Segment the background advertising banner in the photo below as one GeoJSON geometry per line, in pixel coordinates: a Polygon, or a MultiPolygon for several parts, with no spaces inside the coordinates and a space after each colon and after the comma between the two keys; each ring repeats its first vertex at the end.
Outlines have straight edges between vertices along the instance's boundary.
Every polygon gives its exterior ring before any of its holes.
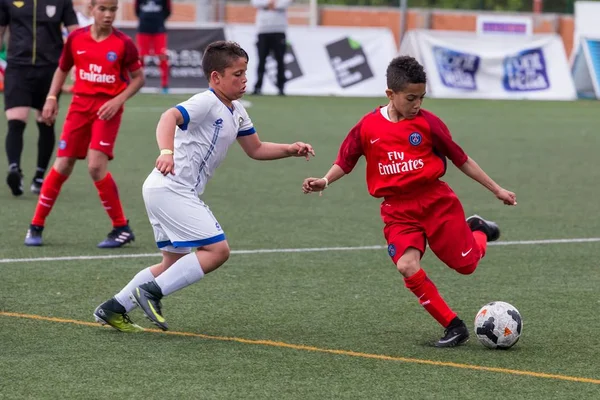
{"type": "Polygon", "coordinates": [[[408,32],[400,47],[400,54],[412,55],[424,65],[428,74],[428,92],[432,97],[449,98],[516,99],[559,100],[575,100],[576,94],[563,44],[557,35],[539,35],[525,36],[511,35],[503,36],[487,35],[482,38],[475,33],[461,32],[426,31],[419,30],[408,32]]]}

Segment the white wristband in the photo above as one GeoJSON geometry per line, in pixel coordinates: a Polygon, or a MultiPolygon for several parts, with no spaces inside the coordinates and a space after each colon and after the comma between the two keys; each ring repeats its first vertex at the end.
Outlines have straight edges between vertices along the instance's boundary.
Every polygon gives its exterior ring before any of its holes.
{"type": "Polygon", "coordinates": [[[326,183],[324,188],[327,188],[329,184],[329,180],[325,177],[321,178],[321,179],[325,180],[326,183]]]}

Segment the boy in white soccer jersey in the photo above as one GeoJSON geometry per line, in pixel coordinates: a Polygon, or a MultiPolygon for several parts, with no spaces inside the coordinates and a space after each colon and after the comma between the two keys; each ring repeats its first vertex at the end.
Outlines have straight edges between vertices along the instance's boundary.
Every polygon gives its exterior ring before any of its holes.
{"type": "Polygon", "coordinates": [[[224,232],[206,204],[198,197],[236,139],[249,157],[258,160],[271,160],[294,156],[308,158],[314,151],[311,145],[300,142],[289,144],[261,142],[245,109],[239,101],[246,89],[247,53],[236,43],[224,41],[212,42],[206,49],[201,63],[211,88],[162,113],[156,132],[160,153],[154,169],[143,184],[143,196],[156,241],[163,254],[163,261],[139,272],[119,293],[96,308],[94,315],[96,321],[127,333],[144,330],[131,321],[127,314],[138,304],[150,320],[164,330],[169,329],[161,311],[161,298],[196,282],[227,261],[230,251],[224,232]]]}

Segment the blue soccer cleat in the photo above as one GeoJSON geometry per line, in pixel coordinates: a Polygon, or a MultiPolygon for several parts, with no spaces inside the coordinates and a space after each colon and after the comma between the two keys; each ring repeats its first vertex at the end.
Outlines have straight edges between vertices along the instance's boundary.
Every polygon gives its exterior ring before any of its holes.
{"type": "Polygon", "coordinates": [[[108,234],[106,239],[97,245],[98,248],[118,248],[123,246],[135,240],[135,236],[128,224],[122,227],[116,227],[108,234]]]}
{"type": "Polygon", "coordinates": [[[35,225],[32,224],[28,230],[26,236],[24,243],[27,246],[42,246],[43,242],[42,241],[42,232],[44,228],[43,226],[39,226],[35,225]]]}

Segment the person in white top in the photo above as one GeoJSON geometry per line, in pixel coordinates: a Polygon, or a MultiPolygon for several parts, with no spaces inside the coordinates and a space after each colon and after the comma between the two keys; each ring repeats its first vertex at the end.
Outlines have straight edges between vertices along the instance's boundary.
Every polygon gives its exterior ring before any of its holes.
{"type": "Polygon", "coordinates": [[[92,15],[92,0],[86,0],[83,4],[81,9],[76,12],[79,27],[85,27],[94,24],[94,19],[92,15]]]}
{"type": "Polygon", "coordinates": [[[308,158],[315,153],[311,145],[301,142],[286,144],[262,142],[240,100],[246,90],[248,55],[236,42],[219,41],[210,44],[204,52],[202,66],[210,87],[208,91],[196,95],[163,113],[158,123],[156,133],[160,153],[154,168],[143,184],[143,196],[157,244],[163,255],[162,261],[139,272],[119,293],[96,308],[94,315],[97,322],[109,325],[120,331],[131,332],[144,330],[138,325],[133,323],[127,314],[138,305],[152,322],[164,330],[168,329],[161,307],[161,298],[196,282],[226,262],[229,257],[230,249],[221,227],[207,206],[199,197],[215,170],[225,158],[228,148],[237,140],[247,155],[256,160],[272,160],[295,156],[308,158]]]}

